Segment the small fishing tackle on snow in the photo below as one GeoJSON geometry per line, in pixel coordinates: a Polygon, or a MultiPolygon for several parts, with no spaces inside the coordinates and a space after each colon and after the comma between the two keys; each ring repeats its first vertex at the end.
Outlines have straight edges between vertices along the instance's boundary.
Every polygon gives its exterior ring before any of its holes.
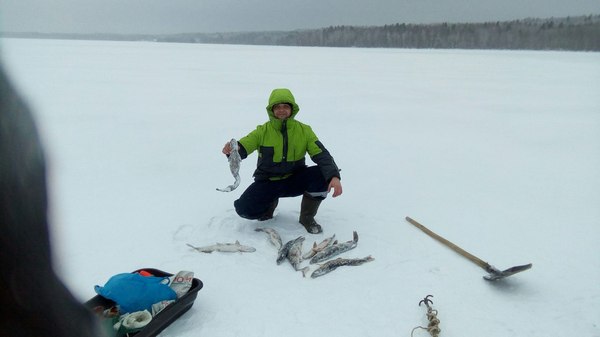
{"type": "Polygon", "coordinates": [[[438,311],[430,306],[434,303],[429,299],[434,295],[427,295],[424,299],[419,302],[419,306],[424,303],[427,308],[426,318],[429,322],[428,327],[418,326],[413,329],[411,333],[411,337],[413,336],[415,330],[420,329],[427,330],[432,337],[438,337],[441,331],[439,327],[440,320],[437,317],[438,311]]]}

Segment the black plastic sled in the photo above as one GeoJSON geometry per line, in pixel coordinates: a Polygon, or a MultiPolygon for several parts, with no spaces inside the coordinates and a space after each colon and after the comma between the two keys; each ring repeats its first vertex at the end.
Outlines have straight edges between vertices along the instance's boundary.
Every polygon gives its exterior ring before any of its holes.
{"type": "MultiPolygon", "coordinates": [[[[151,321],[139,331],[126,334],[126,336],[145,337],[152,337],[156,336],[173,322],[190,309],[193,305],[199,291],[203,286],[202,281],[196,278],[193,278],[191,287],[186,294],[179,298],[173,303],[167,306],[161,311],[153,317],[151,321]]],[[[83,304],[91,310],[98,310],[99,308],[106,310],[113,308],[117,303],[100,295],[97,295],[83,304]]],[[[143,268],[132,272],[133,273],[144,271],[148,272],[155,276],[162,277],[169,277],[174,275],[157,269],[149,268],[143,268]]]]}

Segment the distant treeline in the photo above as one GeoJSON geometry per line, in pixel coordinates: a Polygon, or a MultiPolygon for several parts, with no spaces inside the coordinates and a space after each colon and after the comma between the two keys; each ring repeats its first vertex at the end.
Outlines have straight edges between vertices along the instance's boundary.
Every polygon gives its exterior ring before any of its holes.
{"type": "Polygon", "coordinates": [[[43,34],[3,34],[3,36],[68,38],[114,40],[148,40],[162,42],[232,44],[300,46],[407,48],[480,49],[508,49],[600,51],[600,15],[542,19],[531,19],[497,22],[475,23],[405,24],[396,24],[381,26],[332,26],[320,29],[284,31],[217,33],[195,33],[160,35],[132,35],[98,34],[93,35],[57,34],[50,36],[43,34]]]}

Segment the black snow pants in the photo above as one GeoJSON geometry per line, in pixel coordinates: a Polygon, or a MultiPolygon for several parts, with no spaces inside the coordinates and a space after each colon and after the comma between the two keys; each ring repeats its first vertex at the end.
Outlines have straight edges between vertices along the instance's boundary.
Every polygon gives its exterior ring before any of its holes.
{"type": "Polygon", "coordinates": [[[248,219],[257,219],[263,215],[269,208],[271,204],[280,198],[285,197],[294,197],[302,195],[306,193],[314,198],[323,200],[327,195],[328,184],[325,180],[318,166],[311,166],[295,173],[291,176],[285,179],[272,181],[270,180],[259,180],[252,183],[234,203],[235,209],[239,216],[248,219]]]}

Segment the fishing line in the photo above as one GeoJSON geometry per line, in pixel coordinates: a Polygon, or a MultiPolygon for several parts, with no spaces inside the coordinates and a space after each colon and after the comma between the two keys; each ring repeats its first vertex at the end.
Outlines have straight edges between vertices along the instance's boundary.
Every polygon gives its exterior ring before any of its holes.
{"type": "Polygon", "coordinates": [[[441,331],[439,327],[440,320],[437,317],[438,311],[432,308],[430,304],[434,303],[428,298],[434,295],[427,295],[424,299],[419,302],[419,307],[421,304],[425,304],[427,308],[426,316],[429,323],[427,327],[419,326],[415,327],[411,332],[411,337],[413,336],[415,330],[420,329],[427,330],[432,337],[438,337],[441,331]]]}

